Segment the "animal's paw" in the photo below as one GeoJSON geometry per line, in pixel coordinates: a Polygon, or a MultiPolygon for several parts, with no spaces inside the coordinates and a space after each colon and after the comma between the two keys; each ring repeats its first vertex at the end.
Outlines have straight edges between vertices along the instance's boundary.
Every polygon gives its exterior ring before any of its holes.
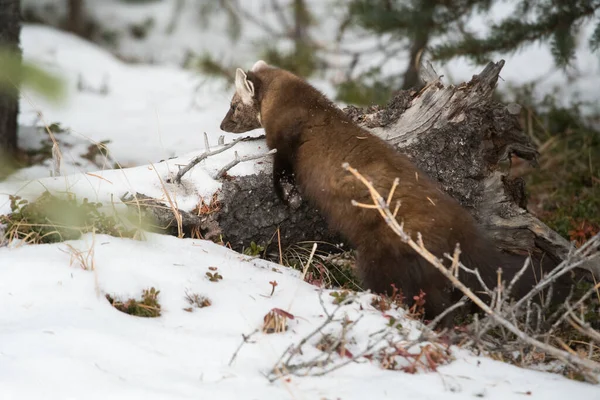
{"type": "Polygon", "coordinates": [[[283,202],[291,208],[295,210],[299,208],[302,203],[302,198],[299,193],[296,186],[292,182],[287,179],[281,179],[280,183],[282,198],[283,202]]]}

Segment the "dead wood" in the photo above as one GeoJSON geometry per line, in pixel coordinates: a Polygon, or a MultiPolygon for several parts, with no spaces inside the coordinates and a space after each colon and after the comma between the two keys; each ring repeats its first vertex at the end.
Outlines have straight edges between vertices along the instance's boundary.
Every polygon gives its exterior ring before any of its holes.
{"type": "MultiPolygon", "coordinates": [[[[376,106],[363,109],[351,106],[343,109],[354,121],[389,142],[412,159],[415,164],[440,183],[441,187],[468,209],[496,240],[499,247],[505,250],[520,252],[544,252],[557,261],[565,259],[572,249],[571,244],[527,211],[527,205],[524,180],[510,175],[510,159],[517,157],[536,165],[538,153],[519,125],[520,106],[513,104],[503,104],[494,99],[493,95],[504,60],[494,63],[490,63],[469,81],[456,86],[444,84],[430,64],[422,67],[422,78],[425,85],[420,91],[400,90],[386,106],[376,106]]],[[[253,176],[227,177],[223,183],[221,200],[223,207],[214,217],[224,240],[229,242],[234,249],[239,250],[253,241],[259,244],[270,244],[277,250],[277,231],[279,228],[282,247],[305,240],[315,240],[339,243],[342,239],[328,230],[324,220],[312,206],[303,201],[298,209],[291,209],[283,205],[274,195],[270,173],[261,173],[253,176]]],[[[166,213],[173,212],[167,208],[166,213]]]]}

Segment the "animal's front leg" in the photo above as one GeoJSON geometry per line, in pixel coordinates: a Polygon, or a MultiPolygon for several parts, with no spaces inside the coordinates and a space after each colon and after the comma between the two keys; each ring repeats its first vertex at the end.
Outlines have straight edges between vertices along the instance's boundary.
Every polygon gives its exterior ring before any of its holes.
{"type": "Polygon", "coordinates": [[[283,157],[276,153],[274,157],[273,170],[273,176],[274,190],[281,201],[293,209],[297,209],[301,205],[302,199],[295,184],[295,180],[293,170],[291,164],[283,157]]]}

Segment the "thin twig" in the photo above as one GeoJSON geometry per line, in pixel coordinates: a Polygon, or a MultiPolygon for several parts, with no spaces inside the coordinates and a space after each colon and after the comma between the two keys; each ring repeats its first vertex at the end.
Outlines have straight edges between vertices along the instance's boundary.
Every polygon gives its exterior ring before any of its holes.
{"type": "Polygon", "coordinates": [[[273,149],[266,153],[262,153],[247,155],[240,158],[237,152],[234,153],[234,160],[233,160],[227,164],[220,170],[215,174],[215,179],[219,179],[223,177],[226,172],[238,164],[242,162],[263,158],[276,153],[277,149],[273,149]]]}
{"type": "Polygon", "coordinates": [[[196,165],[205,159],[209,157],[223,152],[243,141],[257,140],[265,137],[262,135],[258,137],[245,137],[237,139],[218,149],[213,151],[209,150],[208,144],[206,136],[205,137],[206,142],[205,144],[206,148],[204,153],[194,159],[184,167],[179,170],[176,176],[173,180],[173,183],[180,184],[183,176],[191,169],[196,165]]]}
{"type": "Polygon", "coordinates": [[[242,341],[232,356],[227,366],[231,366],[238,354],[244,344],[247,343],[250,338],[260,330],[256,329],[254,331],[247,335],[243,334],[242,335],[243,340],[242,341]]]}
{"type": "Polygon", "coordinates": [[[459,301],[450,307],[445,310],[433,319],[427,326],[427,327],[433,331],[437,325],[444,317],[452,312],[457,309],[463,306],[467,303],[467,297],[463,296],[459,301]]]}

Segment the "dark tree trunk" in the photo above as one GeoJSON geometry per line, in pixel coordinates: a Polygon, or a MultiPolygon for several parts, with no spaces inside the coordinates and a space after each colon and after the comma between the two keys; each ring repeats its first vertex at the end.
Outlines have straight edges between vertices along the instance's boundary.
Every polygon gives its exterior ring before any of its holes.
{"type": "Polygon", "coordinates": [[[422,82],[420,79],[419,73],[420,57],[429,42],[430,34],[434,25],[433,16],[435,9],[438,5],[438,0],[427,0],[422,2],[420,15],[421,15],[420,27],[416,30],[412,39],[409,55],[409,63],[405,72],[402,88],[404,91],[412,88],[420,89],[422,82]]]}
{"type": "Polygon", "coordinates": [[[304,0],[294,0],[293,6],[294,12],[294,40],[297,53],[301,47],[305,46],[308,38],[308,27],[310,22],[310,18],[309,13],[304,0]]]}
{"type": "MultiPolygon", "coordinates": [[[[6,88],[6,90],[0,91],[0,157],[9,157],[15,154],[17,147],[17,121],[19,101],[19,97],[18,82],[15,82],[15,86],[6,88]]],[[[15,54],[20,58],[22,53],[19,46],[20,24],[20,0],[0,0],[0,49],[8,51],[15,54]]]]}
{"type": "MultiPolygon", "coordinates": [[[[509,252],[544,252],[556,261],[564,259],[572,248],[571,244],[527,211],[524,180],[510,176],[510,157],[518,157],[535,164],[538,153],[520,128],[518,117],[521,108],[515,104],[503,104],[493,101],[492,97],[504,60],[489,65],[469,82],[456,86],[444,86],[431,66],[421,67],[421,76],[426,86],[421,90],[400,91],[385,107],[371,107],[365,110],[352,107],[345,108],[346,113],[357,123],[384,139],[411,158],[415,164],[440,183],[441,188],[460,202],[494,238],[498,247],[509,252]]],[[[337,245],[343,240],[329,231],[321,215],[305,201],[299,209],[293,210],[281,204],[274,194],[270,174],[263,173],[258,175],[231,178],[224,182],[221,194],[222,209],[199,223],[199,230],[220,236],[237,251],[249,246],[251,241],[269,246],[276,254],[280,239],[282,248],[306,240],[326,241],[337,245]]],[[[600,273],[600,266],[587,264],[583,267],[600,273]]],[[[173,219],[171,210],[165,206],[165,220],[173,219]]]]}
{"type": "Polygon", "coordinates": [[[68,14],[67,18],[66,25],[67,30],[76,34],[77,35],[84,37],[86,36],[86,30],[84,14],[84,4],[83,0],[68,0],[68,14]]]}

